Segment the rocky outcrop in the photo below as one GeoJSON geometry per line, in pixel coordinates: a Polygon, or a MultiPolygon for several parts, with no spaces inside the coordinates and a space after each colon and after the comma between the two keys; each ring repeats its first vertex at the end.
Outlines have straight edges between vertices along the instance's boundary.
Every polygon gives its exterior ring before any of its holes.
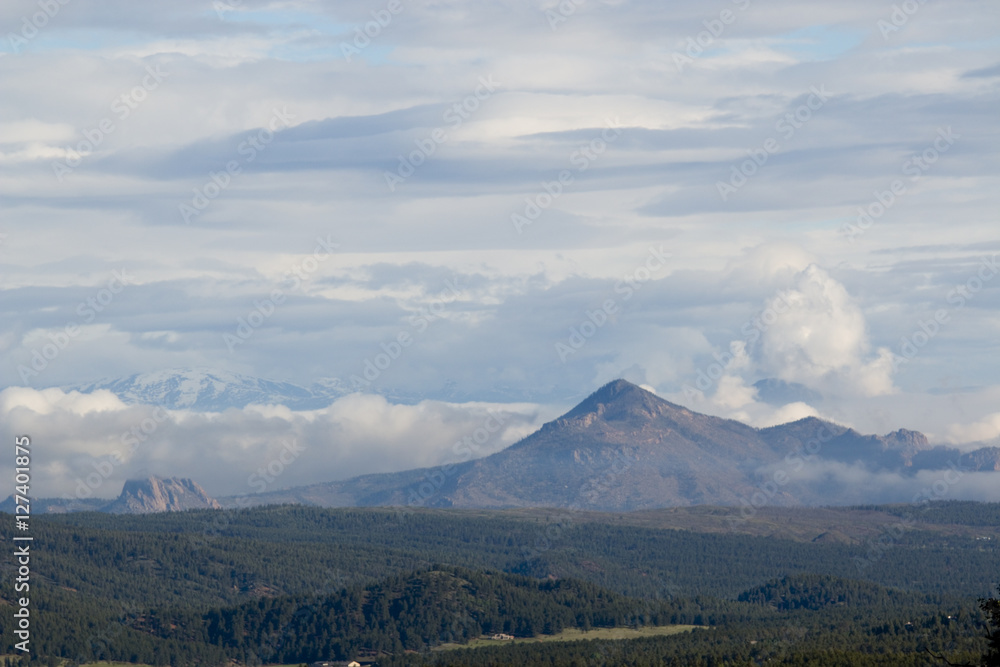
{"type": "Polygon", "coordinates": [[[174,478],[167,479],[152,476],[142,479],[126,480],[120,497],[102,509],[105,513],[140,514],[162,512],[181,511],[193,509],[217,509],[221,507],[219,503],[208,495],[202,487],[190,479],[174,478]]]}

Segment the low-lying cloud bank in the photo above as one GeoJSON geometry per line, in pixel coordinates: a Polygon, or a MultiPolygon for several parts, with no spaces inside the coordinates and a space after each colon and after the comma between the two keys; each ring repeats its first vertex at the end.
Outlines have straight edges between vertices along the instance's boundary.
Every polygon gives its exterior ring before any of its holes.
{"type": "MultiPolygon", "coordinates": [[[[211,495],[233,495],[347,478],[361,474],[438,465],[458,460],[454,445],[468,438],[477,457],[499,451],[539,428],[543,413],[532,404],[447,403],[427,400],[415,405],[393,405],[380,396],[360,394],[347,395],[321,410],[296,413],[283,406],[253,406],[216,413],[173,411],[150,405],[127,406],[107,390],[88,394],[50,389],[9,388],[0,392],[0,431],[9,442],[16,435],[30,435],[32,442],[32,495],[36,497],[116,497],[126,479],[150,474],[190,477],[202,484],[211,495]]],[[[14,470],[4,463],[0,473],[10,479],[14,470]]]]}

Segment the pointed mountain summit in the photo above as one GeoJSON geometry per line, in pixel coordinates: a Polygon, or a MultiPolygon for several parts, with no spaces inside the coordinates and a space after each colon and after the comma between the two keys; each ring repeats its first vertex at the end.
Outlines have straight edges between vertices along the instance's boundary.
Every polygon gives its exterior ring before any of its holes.
{"type": "MultiPolygon", "coordinates": [[[[702,504],[745,506],[752,504],[795,505],[855,504],[873,501],[876,490],[819,475],[793,479],[808,464],[820,471],[830,464],[911,475],[917,470],[944,469],[946,460],[959,460],[960,451],[939,447],[931,448],[923,434],[901,430],[882,436],[860,434],[852,429],[813,417],[761,430],[739,422],[694,412],[624,380],[615,380],[598,389],[571,410],[504,450],[481,459],[457,462],[432,468],[357,477],[349,480],[261,494],[256,499],[263,503],[297,502],[330,506],[404,506],[486,508],[546,507],[611,511],[622,511],[702,504]]],[[[998,469],[1000,456],[984,450],[976,461],[962,454],[978,470],[998,469]]]]}
{"type": "MultiPolygon", "coordinates": [[[[784,443],[779,451],[756,429],[736,421],[700,414],[669,402],[627,381],[619,380],[604,385],[571,410],[510,447],[485,458],[436,468],[367,476],[276,493],[260,501],[340,505],[415,505],[435,507],[499,508],[542,506],[614,511],[709,503],[736,504],[756,492],[756,469],[785,455],[792,442],[784,443]]],[[[788,505],[795,500],[782,492],[774,502],[788,505]]]]}
{"type": "Polygon", "coordinates": [[[686,409],[668,402],[652,393],[623,379],[619,379],[606,384],[560,418],[566,420],[593,415],[608,421],[621,421],[629,419],[650,419],[674,412],[688,412],[686,409]]]}

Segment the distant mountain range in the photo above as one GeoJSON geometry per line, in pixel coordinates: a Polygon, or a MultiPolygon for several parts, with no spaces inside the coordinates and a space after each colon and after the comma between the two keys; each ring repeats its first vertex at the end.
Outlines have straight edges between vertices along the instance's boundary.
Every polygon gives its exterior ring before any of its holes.
{"type": "MultiPolygon", "coordinates": [[[[323,377],[308,386],[206,368],[179,368],[61,386],[62,390],[89,393],[99,390],[108,390],[127,404],[159,405],[167,409],[218,412],[232,408],[240,409],[252,404],[279,404],[294,410],[313,410],[325,408],[342,396],[362,390],[351,386],[350,380],[323,377]]],[[[431,392],[420,394],[390,387],[364,386],[364,392],[378,394],[396,404],[415,404],[426,398],[446,401],[463,402],[475,400],[518,401],[531,399],[509,387],[497,386],[475,396],[464,392],[454,383],[447,383],[431,392]]]]}
{"type": "MultiPolygon", "coordinates": [[[[922,471],[940,471],[941,475],[1000,471],[1000,447],[986,447],[970,452],[930,444],[922,433],[902,429],[882,436],[864,435],[846,427],[812,417],[760,430],[739,422],[697,413],[667,401],[622,379],[605,385],[573,409],[507,449],[481,459],[472,459],[471,447],[464,460],[438,467],[364,476],[242,497],[218,498],[222,506],[293,503],[329,507],[358,506],[409,506],[471,508],[557,507],[602,511],[625,511],[696,505],[830,505],[912,501],[912,493],[846,482],[824,472],[823,466],[837,466],[855,473],[882,474],[904,480],[922,471]],[[807,481],[795,481],[795,474],[808,466],[821,470],[807,481]]],[[[88,500],[71,509],[66,501],[52,501],[50,512],[83,509],[123,512],[148,512],[215,506],[215,502],[189,480],[127,482],[121,498],[106,506],[88,500]]],[[[210,400],[204,391],[217,376],[205,376],[189,386],[177,386],[173,401],[187,405],[210,400]]],[[[226,384],[211,400],[235,400],[235,388],[226,384]]],[[[285,385],[254,385],[258,391],[289,392],[285,385]]],[[[147,382],[131,384],[161,391],[163,387],[147,382]]],[[[48,506],[37,500],[36,512],[48,506]]]]}
{"type": "MultiPolygon", "coordinates": [[[[886,498],[878,489],[846,488],[834,480],[821,478],[806,484],[790,482],[796,471],[818,463],[856,465],[868,471],[911,476],[922,470],[1000,471],[1000,448],[984,448],[968,454],[947,447],[932,447],[923,434],[903,429],[883,436],[863,435],[847,427],[812,418],[764,429],[690,411],[621,379],[601,388],[569,412],[509,448],[484,458],[433,468],[364,476],[252,496],[254,503],[298,503],[325,506],[409,506],[481,508],[554,507],[607,511],[622,511],[703,504],[740,505],[763,495],[769,505],[827,505],[871,502],[910,501],[911,497],[886,498]]],[[[236,503],[234,498],[219,498],[223,505],[236,503]]]]}
{"type": "Polygon", "coordinates": [[[296,410],[309,410],[327,407],[336,399],[352,392],[347,385],[336,379],[320,380],[308,388],[285,382],[208,369],[174,369],[162,371],[138,374],[122,378],[108,378],[89,383],[62,387],[66,391],[74,390],[83,393],[92,393],[98,390],[109,390],[127,404],[149,404],[175,410],[185,409],[214,412],[232,408],[242,408],[252,404],[281,404],[296,410]]]}

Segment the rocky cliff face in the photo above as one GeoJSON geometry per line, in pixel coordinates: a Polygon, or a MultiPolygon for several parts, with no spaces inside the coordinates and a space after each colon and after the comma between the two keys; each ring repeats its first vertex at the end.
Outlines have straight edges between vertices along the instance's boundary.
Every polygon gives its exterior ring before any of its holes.
{"type": "Polygon", "coordinates": [[[221,507],[219,503],[208,495],[200,485],[190,479],[172,478],[165,479],[152,476],[147,478],[126,481],[120,497],[103,508],[104,512],[138,514],[161,512],[180,511],[192,509],[217,509],[221,507]]]}

